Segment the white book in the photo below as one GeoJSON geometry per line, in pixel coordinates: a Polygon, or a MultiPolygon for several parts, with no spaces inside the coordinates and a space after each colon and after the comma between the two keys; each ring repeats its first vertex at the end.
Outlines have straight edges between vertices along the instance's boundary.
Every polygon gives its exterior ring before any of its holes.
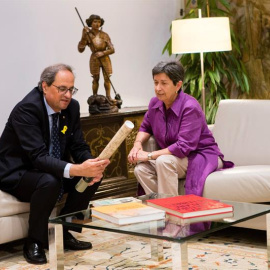
{"type": "Polygon", "coordinates": [[[94,207],[101,206],[110,205],[123,204],[121,203],[136,202],[141,203],[142,201],[136,198],[132,197],[124,197],[122,198],[106,199],[96,200],[91,202],[91,203],[94,207]]]}

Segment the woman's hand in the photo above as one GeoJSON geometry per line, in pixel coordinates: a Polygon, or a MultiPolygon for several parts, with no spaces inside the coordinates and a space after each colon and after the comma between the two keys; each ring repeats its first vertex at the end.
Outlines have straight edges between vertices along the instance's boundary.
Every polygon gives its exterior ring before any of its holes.
{"type": "Polygon", "coordinates": [[[138,162],[139,161],[148,161],[148,152],[142,150],[141,148],[133,147],[128,156],[128,160],[129,162],[134,164],[138,162]]]}
{"type": "Polygon", "coordinates": [[[137,161],[148,161],[148,153],[150,153],[142,150],[139,150],[137,154],[137,161]]]}
{"type": "Polygon", "coordinates": [[[134,145],[130,152],[128,156],[128,159],[129,163],[135,163],[137,162],[136,157],[137,159],[137,155],[140,150],[142,150],[142,143],[140,141],[136,141],[135,140],[134,145]]]}

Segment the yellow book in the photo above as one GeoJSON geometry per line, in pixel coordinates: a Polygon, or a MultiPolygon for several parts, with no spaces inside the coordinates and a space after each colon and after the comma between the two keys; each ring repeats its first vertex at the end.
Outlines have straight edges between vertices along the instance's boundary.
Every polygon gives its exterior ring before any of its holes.
{"type": "Polygon", "coordinates": [[[140,203],[135,202],[126,203],[113,205],[110,205],[95,207],[91,209],[92,213],[92,216],[99,218],[121,225],[129,224],[148,221],[154,220],[165,219],[165,211],[140,203]]]}

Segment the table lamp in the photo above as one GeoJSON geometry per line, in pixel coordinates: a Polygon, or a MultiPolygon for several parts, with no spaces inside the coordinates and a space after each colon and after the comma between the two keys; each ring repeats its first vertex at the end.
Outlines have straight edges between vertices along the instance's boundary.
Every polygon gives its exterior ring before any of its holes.
{"type": "Polygon", "coordinates": [[[190,19],[182,19],[176,20],[172,22],[172,53],[176,54],[195,53],[200,53],[201,68],[202,86],[202,107],[205,114],[205,97],[204,74],[204,69],[203,52],[210,52],[227,51],[232,50],[230,31],[230,25],[228,17],[208,17],[202,18],[201,13],[201,9],[199,9],[199,17],[190,19]]]}

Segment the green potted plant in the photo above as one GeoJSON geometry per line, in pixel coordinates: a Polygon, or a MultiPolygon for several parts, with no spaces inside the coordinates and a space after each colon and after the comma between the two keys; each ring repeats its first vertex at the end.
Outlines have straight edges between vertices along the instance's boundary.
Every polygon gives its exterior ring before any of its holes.
{"type": "MultiPolygon", "coordinates": [[[[206,119],[209,124],[214,122],[215,117],[219,102],[222,99],[226,99],[230,98],[232,90],[243,93],[249,93],[249,81],[246,69],[242,60],[242,54],[239,46],[241,38],[234,33],[232,22],[231,24],[231,31],[232,51],[224,52],[214,52],[204,53],[204,78],[206,98],[206,119]]],[[[182,54],[179,60],[185,69],[185,78],[183,84],[183,88],[185,92],[195,97],[201,103],[201,91],[202,85],[201,78],[200,55],[199,53],[192,53],[190,54],[182,54]]],[[[188,0],[186,4],[186,10],[190,11],[181,19],[194,18],[198,18],[198,9],[201,9],[202,13],[202,17],[222,17],[231,15],[229,2],[226,0],[197,0],[196,8],[192,5],[191,0],[188,0]]],[[[172,54],[171,45],[171,37],[163,49],[163,54],[167,51],[170,55],[172,54]]]]}

